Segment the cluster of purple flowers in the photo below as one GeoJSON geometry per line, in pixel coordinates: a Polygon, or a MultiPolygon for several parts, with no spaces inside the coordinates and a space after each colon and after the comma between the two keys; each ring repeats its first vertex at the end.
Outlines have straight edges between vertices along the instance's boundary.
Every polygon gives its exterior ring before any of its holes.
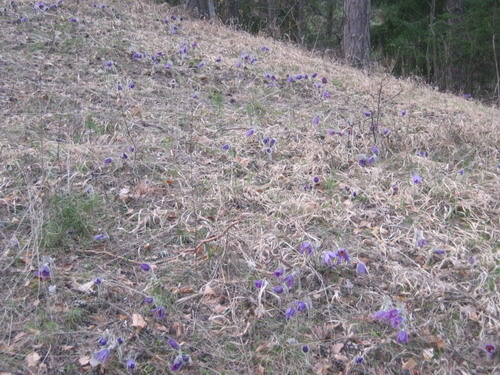
{"type": "Polygon", "coordinates": [[[401,314],[400,310],[396,309],[391,309],[386,311],[384,310],[379,311],[374,314],[373,319],[390,325],[395,329],[399,328],[404,321],[404,319],[401,315],[401,314]]]}
{"type": "Polygon", "coordinates": [[[264,150],[267,154],[271,155],[273,151],[273,147],[276,143],[276,139],[266,136],[262,139],[262,143],[264,146],[264,150]]]}
{"type": "Polygon", "coordinates": [[[308,310],[308,304],[303,301],[296,301],[286,310],[285,315],[285,319],[289,320],[294,317],[297,313],[298,312],[304,312],[308,310]]]}
{"type": "Polygon", "coordinates": [[[58,3],[53,4],[49,4],[42,1],[39,1],[34,4],[33,7],[35,10],[39,11],[54,10],[58,8],[58,6],[63,4],[63,0],[60,0],[56,2],[58,3]]]}
{"type": "Polygon", "coordinates": [[[337,252],[329,251],[325,251],[323,254],[323,261],[330,267],[334,267],[334,262],[336,259],[336,265],[339,265],[343,260],[346,264],[350,262],[350,259],[347,248],[341,248],[336,251],[337,252]]]}

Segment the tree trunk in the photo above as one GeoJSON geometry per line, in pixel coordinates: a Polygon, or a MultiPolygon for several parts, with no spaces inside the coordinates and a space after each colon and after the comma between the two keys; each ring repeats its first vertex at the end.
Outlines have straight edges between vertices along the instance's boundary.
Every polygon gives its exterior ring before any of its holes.
{"type": "Polygon", "coordinates": [[[327,39],[330,40],[333,36],[333,24],[334,12],[335,6],[334,8],[335,2],[337,0],[330,0],[328,4],[326,21],[325,30],[325,34],[327,39]]]}
{"type": "Polygon", "coordinates": [[[237,25],[239,22],[239,0],[227,0],[227,12],[226,17],[227,21],[231,24],[237,25]]]}
{"type": "Polygon", "coordinates": [[[198,0],[198,10],[200,18],[204,18],[208,19],[215,18],[216,14],[215,13],[215,4],[214,0],[198,0]]]}
{"type": "Polygon", "coordinates": [[[267,28],[270,35],[270,36],[275,37],[277,36],[276,17],[276,0],[267,0],[267,28]]]}
{"type": "Polygon", "coordinates": [[[466,76],[463,61],[461,61],[460,50],[462,41],[459,37],[460,33],[460,25],[462,21],[462,16],[465,9],[464,4],[464,0],[446,0],[446,12],[451,16],[448,20],[449,29],[447,34],[446,49],[446,60],[445,75],[443,89],[455,91],[462,91],[465,89],[466,81],[466,76]]]}
{"type": "Polygon", "coordinates": [[[305,1],[303,0],[298,0],[298,16],[297,27],[298,31],[297,33],[298,39],[298,43],[302,45],[304,41],[306,29],[304,13],[305,13],[305,1]]]}
{"type": "Polygon", "coordinates": [[[370,13],[371,7],[370,0],[344,0],[344,22],[342,46],[344,58],[356,67],[368,67],[370,63],[370,13]]]}

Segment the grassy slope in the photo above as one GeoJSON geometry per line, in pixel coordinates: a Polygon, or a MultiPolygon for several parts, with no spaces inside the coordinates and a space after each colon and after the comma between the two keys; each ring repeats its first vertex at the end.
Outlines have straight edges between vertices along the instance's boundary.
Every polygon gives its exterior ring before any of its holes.
{"type": "Polygon", "coordinates": [[[176,35],[160,20],[180,12],[144,1],[113,1],[104,9],[91,7],[92,1],[66,1],[60,9],[36,13],[28,1],[4,1],[5,10],[0,15],[0,148],[0,237],[1,259],[0,370],[19,374],[27,370],[30,358],[33,373],[92,373],[86,357],[98,350],[97,339],[123,337],[126,343],[115,349],[104,371],[111,374],[125,373],[124,360],[135,357],[141,374],[167,374],[176,353],[166,345],[166,338],[175,337],[194,361],[183,373],[202,374],[402,374],[404,364],[415,374],[485,374],[498,372],[498,357],[487,360],[483,346],[499,336],[498,251],[498,110],[437,92],[412,81],[400,81],[378,74],[367,75],[288,45],[194,20],[183,20],[176,35]],[[407,346],[396,343],[397,329],[372,321],[373,312],[393,306],[401,309],[410,341],[407,346]],[[296,285],[287,293],[277,295],[271,288],[279,283],[271,273],[280,265],[295,275],[296,285]],[[329,269],[321,260],[323,251],[335,251],[340,247],[348,248],[352,263],[329,269]],[[166,305],[168,316],[158,321],[142,301],[145,296],[154,296],[156,305],[166,305]],[[360,154],[369,154],[375,138],[381,155],[373,166],[363,167],[356,162],[360,154]],[[307,301],[310,309],[287,322],[283,313],[295,300],[307,301]],[[52,281],[37,280],[33,273],[47,261],[52,269],[52,281]],[[148,57],[133,61],[131,51],[166,54],[156,65],[148,57]],[[330,99],[323,99],[313,83],[327,76],[330,99]],[[277,139],[271,158],[264,152],[261,141],[265,135],[277,139]],[[287,84],[286,76],[315,72],[319,77],[287,84]],[[179,42],[199,43],[188,51],[190,59],[179,58],[179,42]],[[298,253],[301,242],[310,241],[316,249],[312,257],[298,253]],[[356,276],[355,266],[361,259],[369,266],[369,277],[356,276]],[[148,324],[144,329],[131,327],[133,314],[141,314],[148,324]],[[269,285],[261,296],[253,286],[254,279],[266,279],[269,285]],[[258,61],[236,66],[243,50],[258,61]],[[302,188],[318,175],[321,182],[310,191],[302,188]],[[154,272],[143,272],[139,266],[143,261],[154,265],[154,272]],[[275,73],[278,83],[270,86],[263,76],[275,73]],[[423,177],[421,186],[410,182],[413,172],[423,177]],[[365,111],[374,111],[375,134],[365,111]],[[418,248],[417,237],[424,236],[429,244],[418,248]],[[300,351],[305,343],[312,349],[307,356],[300,351]],[[447,250],[445,255],[432,255],[436,248],[447,250]],[[58,287],[54,296],[47,291],[50,284],[58,287]],[[169,72],[163,66],[168,59],[174,63],[169,72]],[[101,242],[92,239],[100,233],[108,237],[101,242]],[[100,287],[91,283],[96,277],[104,280],[100,287]],[[419,151],[428,151],[428,157],[416,156],[419,151]],[[328,129],[344,133],[329,136],[328,129]],[[114,62],[107,72],[105,60],[114,62]],[[363,355],[362,365],[352,361],[363,355]],[[195,68],[202,59],[207,66],[195,68]],[[311,123],[316,114],[321,123],[311,123]]]}

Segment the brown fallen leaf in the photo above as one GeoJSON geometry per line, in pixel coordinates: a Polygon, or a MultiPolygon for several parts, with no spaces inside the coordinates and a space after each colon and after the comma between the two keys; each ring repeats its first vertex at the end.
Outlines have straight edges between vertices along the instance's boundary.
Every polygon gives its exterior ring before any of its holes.
{"type": "Polygon", "coordinates": [[[410,371],[418,365],[418,363],[412,358],[411,357],[408,361],[403,364],[402,369],[410,371]]]}
{"type": "Polygon", "coordinates": [[[74,346],[66,345],[62,345],[64,346],[61,346],[61,350],[63,351],[67,351],[72,350],[76,347],[74,346]]]}
{"type": "Polygon", "coordinates": [[[144,319],[142,315],[138,314],[132,314],[132,327],[137,327],[138,331],[139,331],[146,327],[147,326],[147,322],[144,319]]]}
{"type": "Polygon", "coordinates": [[[39,354],[35,352],[31,352],[26,358],[26,360],[28,367],[35,367],[37,366],[40,359],[41,358],[39,354]]]}
{"type": "Polygon", "coordinates": [[[337,354],[340,353],[340,352],[344,346],[344,343],[337,343],[332,346],[332,352],[333,354],[337,354]]]}
{"type": "Polygon", "coordinates": [[[88,356],[86,356],[79,358],[79,361],[78,361],[81,366],[85,366],[90,364],[90,359],[92,359],[88,356]]]}

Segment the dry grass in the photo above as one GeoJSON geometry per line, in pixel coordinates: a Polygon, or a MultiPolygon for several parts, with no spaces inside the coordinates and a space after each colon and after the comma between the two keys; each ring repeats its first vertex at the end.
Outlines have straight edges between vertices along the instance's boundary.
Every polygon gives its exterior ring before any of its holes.
{"type": "Polygon", "coordinates": [[[140,374],[168,374],[175,355],[165,340],[175,336],[194,363],[181,371],[187,374],[498,374],[498,356],[486,359],[484,344],[500,345],[498,242],[499,227],[498,110],[434,91],[414,81],[400,81],[378,73],[366,74],[285,44],[186,18],[176,35],[160,20],[183,12],[146,1],[112,1],[104,10],[87,1],[67,1],[57,10],[35,12],[30,1],[4,1],[0,18],[0,130],[0,236],[1,260],[0,370],[9,373],[71,374],[94,373],[85,358],[98,350],[99,337],[123,338],[126,342],[113,350],[109,362],[100,370],[110,374],[126,373],[125,360],[135,357],[140,374]],[[406,346],[395,342],[397,331],[372,320],[374,312],[392,306],[402,309],[410,341],[406,346]],[[369,154],[375,140],[365,111],[373,111],[380,130],[375,133],[380,154],[376,164],[364,168],[357,163],[360,154],[369,154]],[[271,273],[280,265],[298,281],[290,292],[278,295],[271,288],[278,283],[271,273]],[[352,263],[329,269],[322,261],[322,252],[348,247],[352,263]],[[311,308],[287,322],[283,314],[294,300],[305,300],[311,308]],[[166,305],[168,316],[157,321],[142,300],[153,295],[156,304],[166,305]],[[131,51],[166,54],[159,65],[146,58],[133,61],[131,51]],[[330,99],[323,100],[313,83],[327,76],[330,99]],[[52,268],[52,280],[42,281],[33,275],[47,261],[52,268]],[[263,151],[261,141],[265,135],[277,139],[272,158],[263,151]],[[319,77],[287,84],[285,76],[315,72],[319,77]],[[199,45],[189,49],[190,60],[181,60],[177,51],[182,41],[199,45]],[[257,57],[256,63],[235,67],[242,51],[257,57]],[[298,253],[302,241],[310,241],[316,249],[312,257],[298,253]],[[370,276],[356,276],[355,265],[361,260],[368,265],[370,276]],[[133,314],[141,314],[148,325],[142,329],[132,326],[133,314]],[[255,279],[266,279],[269,285],[261,294],[252,286],[255,279]],[[279,83],[269,88],[264,74],[276,74],[279,83]],[[302,188],[318,175],[321,182],[310,191],[302,188]],[[138,263],[154,264],[154,272],[143,272],[138,263]],[[411,182],[413,172],[423,177],[421,186],[411,182]],[[416,245],[420,235],[429,242],[424,248],[416,245]],[[305,343],[312,349],[307,356],[300,351],[305,343]],[[174,62],[169,72],[163,66],[168,59],[174,62]],[[431,253],[437,248],[447,250],[443,256],[431,253]],[[97,234],[106,234],[102,242],[92,240],[97,234]],[[327,129],[343,132],[343,136],[328,134],[327,129]],[[55,295],[48,292],[49,285],[57,285],[55,295]],[[311,124],[315,114],[321,118],[318,125],[311,124]],[[104,280],[99,287],[91,282],[97,278],[104,280]],[[114,61],[106,72],[106,60],[114,61]],[[205,68],[195,68],[203,59],[205,68]],[[363,355],[361,365],[353,360],[363,355]],[[254,136],[244,134],[253,127],[254,136]],[[259,50],[265,44],[271,52],[259,50]]]}

